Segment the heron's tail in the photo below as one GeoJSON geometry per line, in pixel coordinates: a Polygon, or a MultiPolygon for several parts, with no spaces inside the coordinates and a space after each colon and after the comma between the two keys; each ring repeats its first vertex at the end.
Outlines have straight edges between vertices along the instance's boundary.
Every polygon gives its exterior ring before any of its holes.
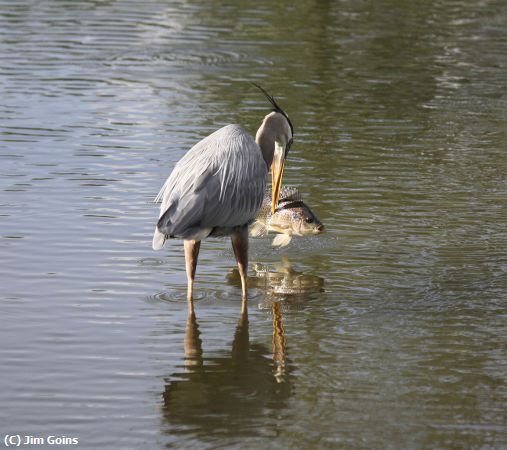
{"type": "Polygon", "coordinates": [[[156,226],[155,230],[152,243],[152,246],[154,250],[159,250],[164,246],[166,239],[164,234],[159,231],[157,227],[156,226]]]}

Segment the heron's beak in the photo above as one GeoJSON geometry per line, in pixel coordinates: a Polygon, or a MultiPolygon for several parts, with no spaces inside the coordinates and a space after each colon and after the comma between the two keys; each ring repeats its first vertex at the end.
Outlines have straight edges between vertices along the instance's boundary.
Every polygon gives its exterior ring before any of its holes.
{"type": "Polygon", "coordinates": [[[275,144],[275,152],[272,165],[272,205],[271,210],[273,215],[278,205],[284,167],[285,155],[286,153],[284,148],[275,144]]]}

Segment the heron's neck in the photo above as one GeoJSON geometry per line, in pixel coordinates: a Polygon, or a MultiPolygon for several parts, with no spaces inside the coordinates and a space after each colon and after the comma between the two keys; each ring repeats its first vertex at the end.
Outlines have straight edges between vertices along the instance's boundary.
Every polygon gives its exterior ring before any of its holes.
{"type": "Polygon", "coordinates": [[[263,125],[259,129],[256,135],[256,142],[260,148],[263,158],[265,161],[268,168],[270,168],[272,164],[273,159],[275,150],[275,135],[263,125]]]}

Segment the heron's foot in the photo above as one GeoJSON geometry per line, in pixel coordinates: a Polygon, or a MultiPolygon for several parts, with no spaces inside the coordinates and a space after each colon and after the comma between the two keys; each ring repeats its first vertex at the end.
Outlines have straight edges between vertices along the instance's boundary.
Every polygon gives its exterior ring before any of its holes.
{"type": "Polygon", "coordinates": [[[246,315],[248,311],[248,300],[246,295],[243,295],[242,300],[241,312],[242,316],[246,315]]]}
{"type": "Polygon", "coordinates": [[[246,273],[241,277],[242,293],[242,301],[245,302],[246,302],[248,297],[247,282],[246,273]]]}
{"type": "Polygon", "coordinates": [[[190,287],[187,292],[187,299],[188,311],[189,315],[191,315],[195,314],[194,311],[193,295],[193,291],[190,287]]]}

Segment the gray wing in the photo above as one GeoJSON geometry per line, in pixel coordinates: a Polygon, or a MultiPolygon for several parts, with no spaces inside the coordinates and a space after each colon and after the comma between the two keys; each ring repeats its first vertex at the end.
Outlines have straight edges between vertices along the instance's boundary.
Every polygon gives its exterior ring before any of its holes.
{"type": "Polygon", "coordinates": [[[153,249],[160,249],[165,241],[165,236],[199,240],[209,235],[214,228],[228,228],[244,225],[253,219],[261,205],[266,181],[267,167],[260,150],[254,140],[244,129],[237,125],[228,125],[215,132],[198,143],[178,162],[155,200],[162,200],[159,219],[153,240],[153,249]]]}

